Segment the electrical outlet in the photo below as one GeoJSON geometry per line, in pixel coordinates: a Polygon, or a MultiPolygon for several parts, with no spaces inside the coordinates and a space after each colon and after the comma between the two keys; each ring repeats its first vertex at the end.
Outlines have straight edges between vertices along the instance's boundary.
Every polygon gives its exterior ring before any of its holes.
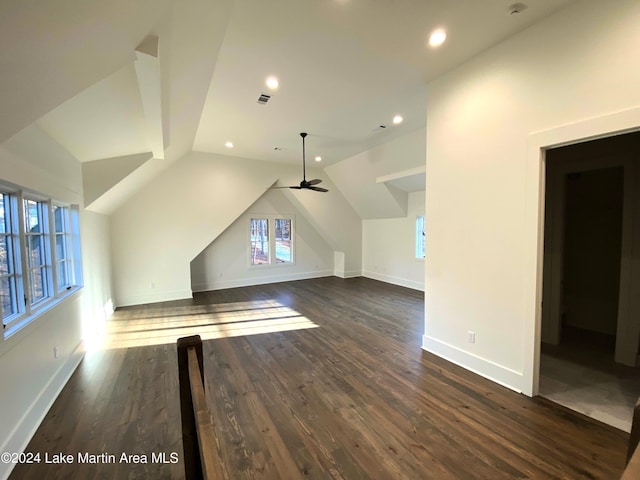
{"type": "Polygon", "coordinates": [[[468,331],[467,334],[467,338],[469,343],[475,343],[475,332],[472,331],[468,331]]]}
{"type": "Polygon", "coordinates": [[[53,350],[54,358],[58,358],[59,353],[58,348],[57,346],[54,346],[53,350]]]}

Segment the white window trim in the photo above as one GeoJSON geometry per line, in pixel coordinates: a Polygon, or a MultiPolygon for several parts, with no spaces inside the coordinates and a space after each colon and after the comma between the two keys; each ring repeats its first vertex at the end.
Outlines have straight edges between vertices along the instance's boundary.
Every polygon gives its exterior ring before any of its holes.
{"type": "Polygon", "coordinates": [[[249,234],[247,236],[247,265],[249,269],[263,269],[278,268],[294,266],[296,263],[296,231],[295,216],[290,214],[247,214],[245,223],[248,227],[249,234]],[[269,239],[269,262],[262,264],[252,264],[251,259],[252,248],[250,232],[250,223],[252,219],[264,219],[268,221],[269,239]],[[276,247],[275,228],[275,219],[283,219],[291,221],[291,256],[292,258],[290,262],[284,262],[276,263],[275,258],[276,247]]]}

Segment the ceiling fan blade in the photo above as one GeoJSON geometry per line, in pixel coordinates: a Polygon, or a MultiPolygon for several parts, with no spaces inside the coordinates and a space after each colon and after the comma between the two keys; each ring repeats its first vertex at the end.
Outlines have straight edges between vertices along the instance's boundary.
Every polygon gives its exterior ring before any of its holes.
{"type": "Polygon", "coordinates": [[[314,179],[307,181],[306,178],[305,138],[308,134],[303,132],[299,134],[302,138],[303,148],[303,178],[299,185],[295,186],[285,186],[269,187],[273,189],[278,188],[285,188],[301,190],[305,189],[310,190],[321,192],[327,192],[330,190],[320,187],[315,186],[323,181],[320,179],[314,179]]]}

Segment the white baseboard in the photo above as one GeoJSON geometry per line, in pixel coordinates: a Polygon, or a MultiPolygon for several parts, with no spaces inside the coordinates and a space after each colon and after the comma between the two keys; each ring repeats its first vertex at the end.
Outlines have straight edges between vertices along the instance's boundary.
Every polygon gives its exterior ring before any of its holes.
{"type": "Polygon", "coordinates": [[[420,291],[424,291],[424,282],[419,282],[411,280],[393,276],[381,274],[378,272],[363,271],[362,276],[376,280],[420,291]]]}
{"type": "Polygon", "coordinates": [[[282,282],[300,280],[333,276],[333,272],[328,270],[318,271],[289,274],[271,275],[267,277],[254,277],[208,283],[196,284],[192,285],[193,292],[201,292],[258,285],[265,284],[282,282]]]}
{"type": "Polygon", "coordinates": [[[523,388],[524,378],[522,373],[515,371],[469,352],[440,341],[427,335],[423,335],[423,341],[422,348],[427,351],[434,354],[503,386],[519,393],[523,393],[523,388]]]}
{"type": "Polygon", "coordinates": [[[132,294],[120,297],[117,297],[116,305],[117,307],[137,305],[160,302],[187,299],[192,298],[192,290],[178,290],[176,291],[158,291],[151,293],[144,293],[132,294]]]}
{"type": "Polygon", "coordinates": [[[354,278],[362,276],[362,272],[360,271],[348,271],[344,272],[333,272],[332,275],[341,278],[354,278]]]}
{"type": "MultiPolygon", "coordinates": [[[[84,345],[81,341],[64,363],[52,377],[18,423],[4,444],[0,448],[0,452],[12,452],[19,453],[24,451],[56,399],[84,357],[84,345]]],[[[0,463],[0,479],[6,480],[9,476],[15,465],[6,463],[0,463]]]]}

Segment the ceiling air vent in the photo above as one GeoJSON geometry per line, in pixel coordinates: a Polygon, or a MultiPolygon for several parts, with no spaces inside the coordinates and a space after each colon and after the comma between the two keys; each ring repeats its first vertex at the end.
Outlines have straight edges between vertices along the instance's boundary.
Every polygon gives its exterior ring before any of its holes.
{"type": "Polygon", "coordinates": [[[263,105],[264,105],[270,100],[271,96],[272,95],[270,95],[263,93],[258,97],[257,103],[263,105]]]}

